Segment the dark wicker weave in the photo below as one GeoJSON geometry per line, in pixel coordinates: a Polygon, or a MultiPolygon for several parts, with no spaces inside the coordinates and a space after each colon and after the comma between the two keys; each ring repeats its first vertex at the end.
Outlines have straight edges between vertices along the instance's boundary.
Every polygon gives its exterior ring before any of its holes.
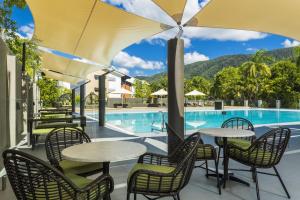
{"type": "MultiPolygon", "coordinates": [[[[226,122],[225,120],[221,126],[221,128],[227,128],[238,129],[242,129],[247,130],[254,131],[254,127],[252,123],[248,120],[247,119],[238,117],[234,117],[234,118],[227,119],[226,122]]],[[[215,142],[219,147],[218,155],[218,159],[219,161],[221,150],[222,147],[223,149],[223,139],[221,138],[215,137],[215,142]]],[[[253,137],[249,137],[233,138],[235,139],[246,140],[252,142],[255,140],[255,136],[251,136],[253,137]]],[[[231,141],[227,142],[230,143],[230,142],[231,141]]]]}
{"type": "Polygon", "coordinates": [[[147,153],[139,157],[138,163],[163,166],[170,166],[175,168],[172,172],[168,173],[160,173],[152,171],[146,170],[138,170],[133,173],[130,177],[128,181],[127,194],[127,200],[131,199],[130,198],[130,194],[133,193],[135,200],[137,199],[137,194],[142,194],[148,199],[152,199],[150,198],[156,199],[168,196],[172,197],[176,200],[180,199],[179,193],[188,183],[192,173],[194,166],[196,155],[197,146],[198,146],[200,138],[200,133],[195,133],[187,138],[170,156],[161,155],[157,154],[147,153]]]}
{"type": "Polygon", "coordinates": [[[197,149],[196,163],[198,161],[203,161],[205,162],[199,165],[195,165],[195,168],[201,168],[206,170],[206,176],[215,176],[217,179],[217,185],[219,194],[221,194],[221,189],[219,173],[218,166],[217,155],[215,147],[209,144],[204,144],[203,140],[201,139],[197,149]],[[215,169],[215,171],[208,168],[208,161],[214,161],[215,169]],[[209,174],[209,171],[215,173],[213,174],[209,174]],[[205,167],[202,166],[205,165],[205,167]]]}
{"type": "MultiPolygon", "coordinates": [[[[81,130],[76,128],[71,128],[66,127],[62,128],[59,128],[55,129],[48,134],[45,141],[46,154],[48,159],[51,164],[60,170],[62,171],[64,170],[60,167],[59,162],[63,160],[62,154],[61,153],[64,149],[77,144],[87,143],[91,142],[90,138],[89,137],[86,133],[81,130]]],[[[103,170],[100,168],[95,170],[81,175],[91,175],[99,172],[103,170]]]]}
{"type": "MultiPolygon", "coordinates": [[[[212,175],[208,173],[210,172],[208,171],[213,172],[217,179],[217,185],[219,194],[221,194],[221,188],[219,179],[218,164],[217,159],[217,155],[215,147],[209,144],[204,144],[203,140],[200,138],[195,161],[196,162],[200,161],[204,161],[205,162],[199,165],[195,165],[195,168],[201,168],[206,170],[206,176],[212,175]],[[216,171],[210,170],[208,167],[208,162],[209,160],[214,161],[216,171]],[[205,165],[205,167],[202,166],[205,165]]],[[[177,136],[178,140],[179,140],[183,141],[175,130],[166,123],[167,132],[170,133],[172,133],[173,136],[177,136]]]]}
{"type": "Polygon", "coordinates": [[[11,185],[16,196],[19,200],[30,199],[34,200],[38,199],[59,200],[57,199],[71,200],[81,200],[85,199],[90,200],[107,198],[110,199],[110,194],[113,190],[113,179],[108,175],[102,175],[84,187],[80,188],[76,185],[68,178],[58,170],[45,162],[26,153],[15,150],[6,150],[3,154],[5,168],[11,185]]]}
{"type": "Polygon", "coordinates": [[[257,173],[265,174],[268,175],[277,176],[283,187],[288,198],[291,198],[275,166],[279,163],[286,149],[290,137],[291,131],[287,128],[278,128],[270,131],[265,134],[256,140],[248,149],[244,149],[234,145],[229,145],[229,158],[237,161],[243,164],[251,167],[251,170],[239,170],[242,171],[251,171],[254,175],[254,180],[256,184],[257,199],[260,200],[258,180],[257,177],[257,173]],[[258,172],[256,168],[273,168],[276,174],[272,174],[263,172],[258,172]]]}

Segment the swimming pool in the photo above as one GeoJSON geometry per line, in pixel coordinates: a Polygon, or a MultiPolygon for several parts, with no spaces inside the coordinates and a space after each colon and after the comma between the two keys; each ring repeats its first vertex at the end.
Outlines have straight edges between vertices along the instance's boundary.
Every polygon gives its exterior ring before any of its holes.
{"type": "MultiPolygon", "coordinates": [[[[207,128],[220,127],[223,121],[229,118],[234,117],[241,117],[245,118],[249,120],[255,125],[272,124],[287,123],[296,122],[300,122],[300,111],[294,110],[256,109],[248,109],[244,110],[226,110],[226,114],[222,113],[222,111],[207,110],[195,111],[185,111],[185,127],[186,131],[192,130],[196,130],[200,128],[207,128]]],[[[167,113],[157,112],[142,112],[130,113],[110,113],[106,114],[106,121],[107,123],[130,132],[139,134],[152,132],[152,125],[154,122],[154,126],[160,126],[163,119],[162,115],[166,116],[165,117],[165,121],[167,121],[167,113]]]]}

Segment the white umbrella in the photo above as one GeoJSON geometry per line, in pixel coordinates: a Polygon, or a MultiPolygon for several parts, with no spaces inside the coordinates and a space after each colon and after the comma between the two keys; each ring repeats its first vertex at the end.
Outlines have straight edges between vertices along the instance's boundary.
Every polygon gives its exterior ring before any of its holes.
{"type": "Polygon", "coordinates": [[[110,93],[113,94],[121,94],[122,100],[122,107],[123,105],[123,96],[124,94],[128,94],[133,95],[134,93],[133,92],[123,88],[121,88],[116,90],[110,93]]]}
{"type": "Polygon", "coordinates": [[[184,95],[187,96],[194,96],[195,98],[195,103],[196,101],[196,96],[203,96],[207,95],[199,91],[195,90],[192,91],[184,95]]]}
{"type": "Polygon", "coordinates": [[[165,89],[161,89],[151,94],[153,96],[164,96],[168,95],[167,91],[163,90],[165,89]]]}
{"type": "Polygon", "coordinates": [[[162,102],[162,96],[167,96],[168,94],[168,92],[163,89],[161,89],[151,94],[153,96],[160,96],[161,100],[161,104],[162,102]]]}
{"type": "Polygon", "coordinates": [[[186,96],[203,96],[207,95],[203,93],[196,90],[194,90],[186,94],[184,95],[186,96]]]}

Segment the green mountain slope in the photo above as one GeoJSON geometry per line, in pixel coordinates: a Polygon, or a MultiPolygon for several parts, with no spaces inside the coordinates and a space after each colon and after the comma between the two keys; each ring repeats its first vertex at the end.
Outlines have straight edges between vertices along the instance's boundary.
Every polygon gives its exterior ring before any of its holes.
{"type": "MultiPolygon", "coordinates": [[[[190,64],[185,66],[185,77],[188,79],[192,77],[193,76],[202,76],[209,79],[213,78],[215,74],[221,70],[225,67],[232,66],[237,67],[235,66],[239,66],[243,63],[250,60],[251,56],[251,54],[241,54],[237,55],[233,55],[223,56],[210,60],[206,61],[201,61],[190,64]]],[[[279,60],[291,58],[293,55],[293,48],[281,48],[283,49],[278,49],[270,51],[267,52],[267,55],[272,56],[275,60],[279,60]]],[[[163,76],[166,75],[166,72],[162,73],[161,73],[150,76],[137,76],[136,78],[148,81],[149,82],[153,82],[159,79],[163,76]]]]}

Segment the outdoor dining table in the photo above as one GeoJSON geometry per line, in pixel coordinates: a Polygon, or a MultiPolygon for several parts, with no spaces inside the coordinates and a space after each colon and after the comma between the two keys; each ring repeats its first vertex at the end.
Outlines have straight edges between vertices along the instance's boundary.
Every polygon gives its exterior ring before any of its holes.
{"type": "Polygon", "coordinates": [[[229,157],[227,152],[228,150],[228,138],[238,138],[254,136],[255,134],[253,131],[241,129],[221,128],[206,128],[202,129],[197,130],[202,134],[209,136],[223,138],[223,147],[224,167],[224,174],[221,183],[225,189],[226,185],[226,180],[230,180],[244,184],[248,186],[250,186],[250,184],[234,176],[233,174],[229,173],[228,167],[229,163],[229,157]]]}
{"type": "Polygon", "coordinates": [[[103,174],[109,174],[109,166],[111,162],[116,162],[129,160],[134,159],[147,152],[147,148],[143,145],[135,142],[121,141],[102,141],[100,142],[94,142],[75,145],[67,148],[62,151],[63,157],[68,160],[80,162],[86,162],[103,163],[103,174]]]}

